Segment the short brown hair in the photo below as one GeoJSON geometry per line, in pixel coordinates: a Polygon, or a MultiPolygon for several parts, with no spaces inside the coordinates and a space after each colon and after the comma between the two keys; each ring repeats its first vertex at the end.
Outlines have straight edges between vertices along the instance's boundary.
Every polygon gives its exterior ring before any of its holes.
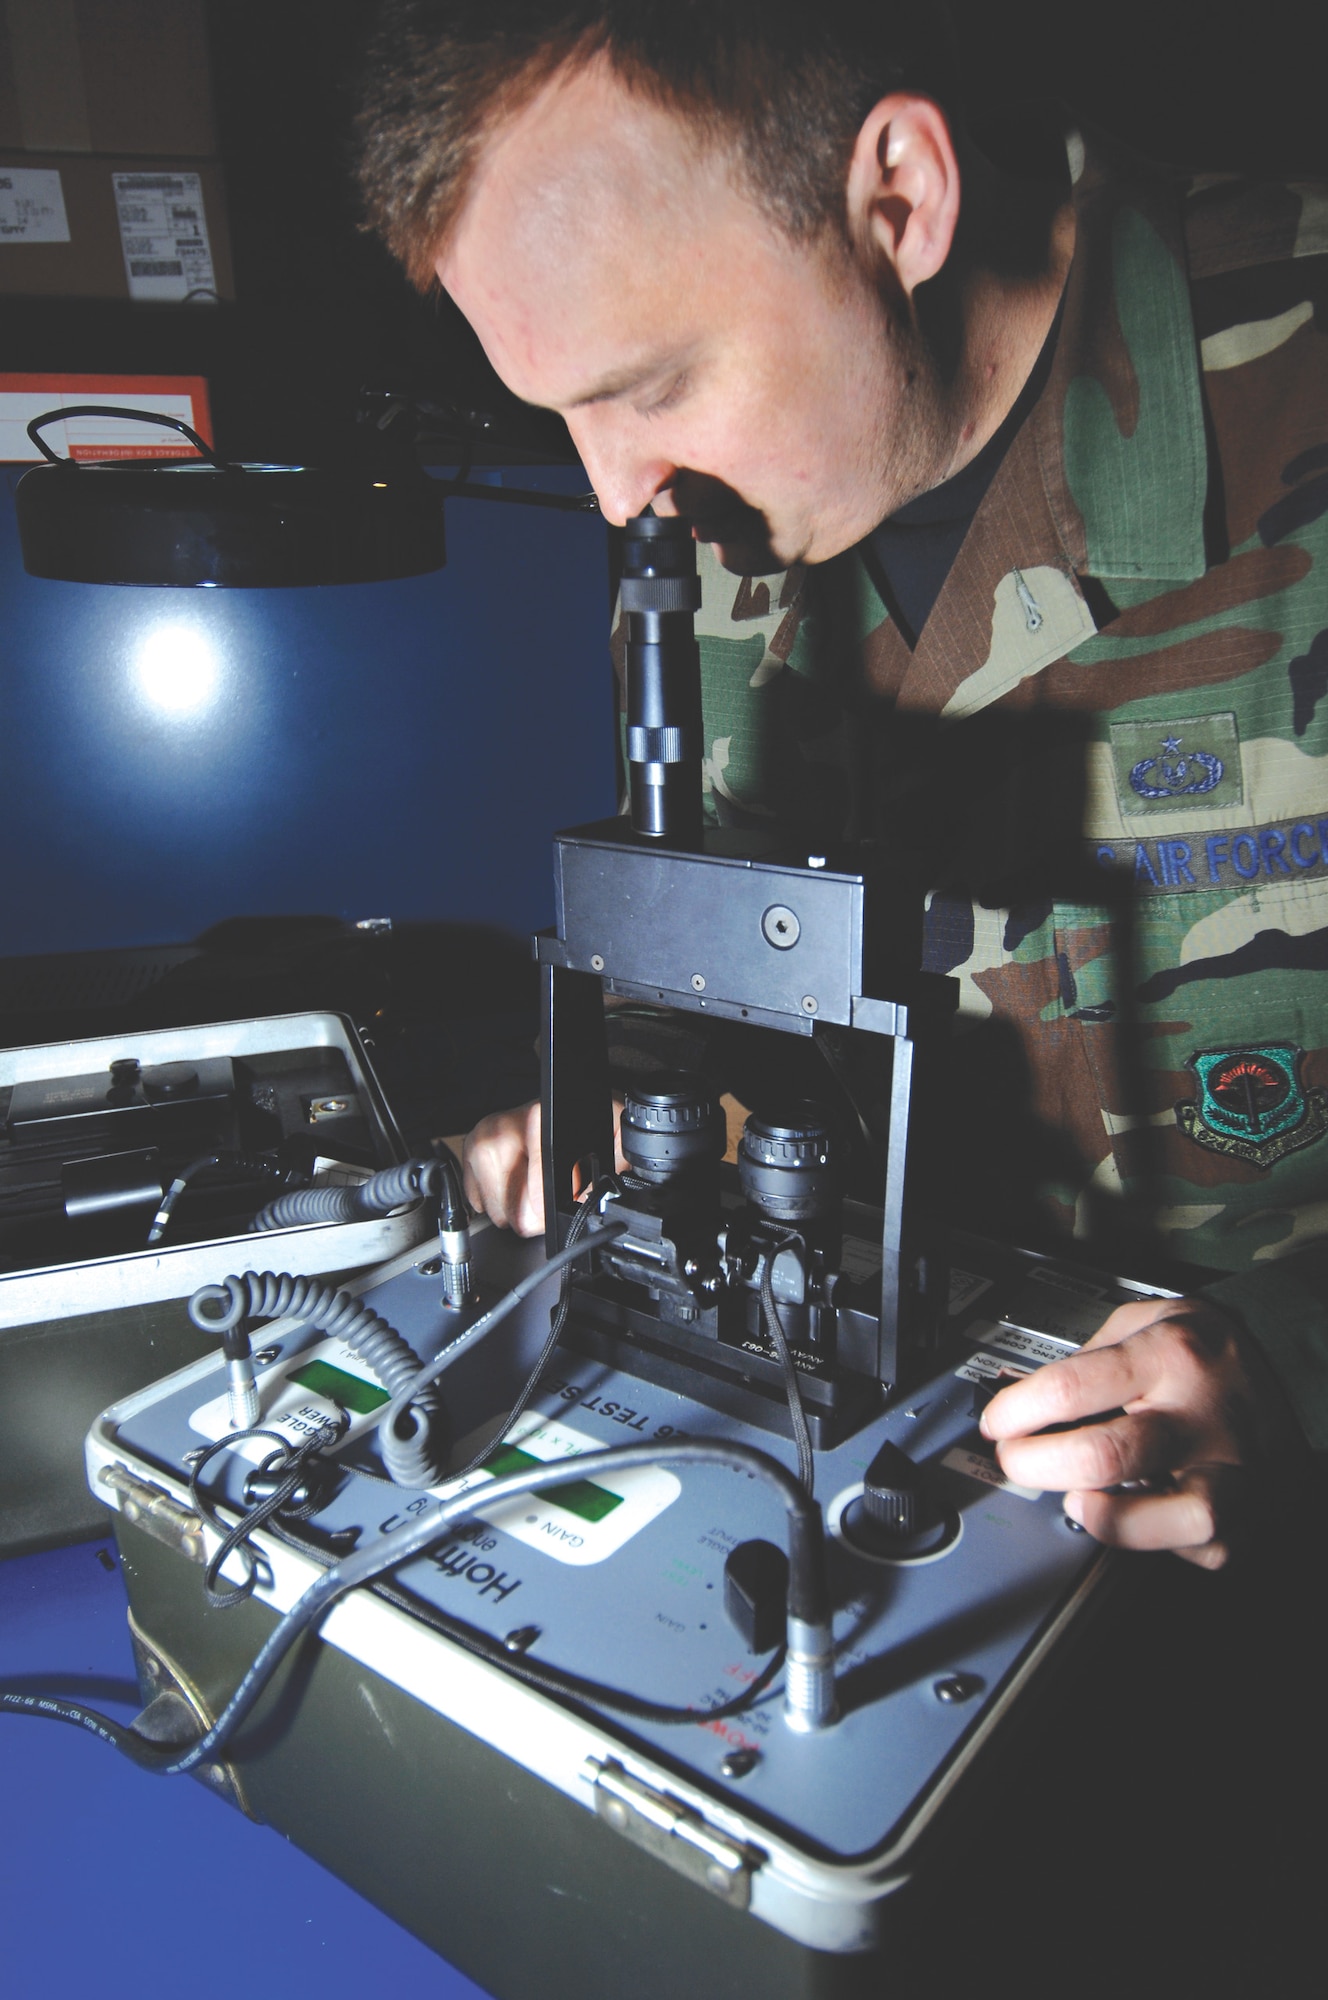
{"type": "Polygon", "coordinates": [[[358,120],[358,170],[366,217],[422,291],[434,283],[434,261],[465,200],[480,148],[497,121],[517,111],[561,68],[605,57],[628,88],[696,122],[713,141],[730,146],[757,202],[794,239],[844,224],[845,177],[857,134],[872,105],[895,89],[912,89],[954,106],[956,96],[948,20],[939,0],[606,0],[385,0],[366,51],[366,78],[358,120]]]}

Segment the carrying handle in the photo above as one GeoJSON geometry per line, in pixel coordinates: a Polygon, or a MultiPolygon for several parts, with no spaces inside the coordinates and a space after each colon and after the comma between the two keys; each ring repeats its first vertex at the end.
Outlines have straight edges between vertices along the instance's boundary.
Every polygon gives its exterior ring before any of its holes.
{"type": "Polygon", "coordinates": [[[92,416],[118,418],[155,424],[171,428],[182,434],[208,463],[221,472],[240,470],[218,457],[213,449],[188,425],[180,419],[160,413],[122,407],[87,404],[52,410],[33,418],[26,426],[28,436],[47,461],[53,464],[73,463],[71,459],[62,459],[39,434],[44,427],[56,421],[92,416]]]}

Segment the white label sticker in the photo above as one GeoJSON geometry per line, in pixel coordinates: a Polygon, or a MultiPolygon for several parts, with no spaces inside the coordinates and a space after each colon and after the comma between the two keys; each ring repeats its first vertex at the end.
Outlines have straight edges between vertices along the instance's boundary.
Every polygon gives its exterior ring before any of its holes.
{"type": "Polygon", "coordinates": [[[951,1316],[956,1315],[962,1311],[986,1290],[990,1288],[992,1279],[953,1267],[950,1272],[948,1311],[951,1316]]]}
{"type": "MultiPolygon", "coordinates": [[[[594,1564],[613,1554],[677,1498],[682,1484],[674,1473],[656,1464],[591,1480],[578,1480],[573,1472],[566,1488],[519,1496],[482,1512],[481,1519],[525,1544],[574,1567],[594,1564]]],[[[449,1494],[480,1486],[529,1460],[548,1462],[575,1458],[604,1448],[599,1441],[555,1419],[531,1411],[506,1434],[492,1467],[471,1475],[464,1485],[435,1491],[449,1494]],[[503,1462],[510,1453],[517,1463],[503,1462]]]]}
{"type": "Polygon", "coordinates": [[[975,1352],[955,1372],[955,1378],[977,1383],[990,1383],[1006,1379],[1014,1381],[1034,1372],[1034,1367],[979,1350],[975,1352]]]}
{"type": "Polygon", "coordinates": [[[1033,1501],[1042,1498],[1041,1491],[1015,1485],[1006,1479],[993,1458],[962,1448],[955,1448],[948,1452],[941,1461],[945,1467],[993,1488],[1002,1490],[1022,1499],[1033,1501]]]}
{"type": "Polygon", "coordinates": [[[0,243],[68,243],[71,239],[59,170],[54,169],[0,167],[0,243]]]}
{"type": "Polygon", "coordinates": [[[1079,1342],[1031,1332],[1025,1329],[987,1322],[978,1322],[964,1330],[964,1337],[977,1345],[1017,1356],[1039,1365],[1061,1359],[1078,1350],[1079,1342]]]}
{"type": "MultiPolygon", "coordinates": [[[[323,1426],[341,1424],[343,1410],[350,1420],[341,1442],[348,1442],[373,1427],[388,1396],[379,1381],[342,1340],[327,1339],[299,1353],[288,1363],[257,1372],[262,1426],[296,1446],[306,1443],[323,1426]]],[[[190,1427],[213,1443],[232,1432],[228,1397],[224,1392],[191,1414],[190,1427]]],[[[233,1448],[250,1463],[259,1464],[277,1448],[271,1437],[239,1440],[233,1448]]]]}
{"type": "Polygon", "coordinates": [[[133,300],[215,303],[217,294],[200,177],[197,173],[143,172],[112,174],[129,294],[133,300]]]}

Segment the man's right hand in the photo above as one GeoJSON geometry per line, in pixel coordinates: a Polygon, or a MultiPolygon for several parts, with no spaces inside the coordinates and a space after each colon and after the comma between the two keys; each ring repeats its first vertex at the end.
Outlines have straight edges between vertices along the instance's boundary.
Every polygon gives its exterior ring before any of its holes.
{"type": "Polygon", "coordinates": [[[465,1139],[463,1149],[464,1192],[472,1209],[484,1212],[496,1226],[512,1228],[527,1238],[542,1234],[545,1227],[541,1155],[541,1106],[536,1102],[486,1116],[465,1139]]]}

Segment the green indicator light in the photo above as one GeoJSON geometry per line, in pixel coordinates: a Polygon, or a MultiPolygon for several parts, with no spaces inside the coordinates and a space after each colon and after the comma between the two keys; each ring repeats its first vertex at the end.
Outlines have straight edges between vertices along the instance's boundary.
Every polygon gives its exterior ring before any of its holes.
{"type": "MultiPolygon", "coordinates": [[[[556,1501],[561,1508],[590,1523],[596,1523],[604,1519],[622,1504],[622,1497],[587,1480],[577,1479],[546,1490],[548,1497],[556,1501]]],[[[548,1463],[514,1446],[503,1446],[485,1460],[483,1469],[498,1478],[548,1463]]]]}
{"type": "Polygon", "coordinates": [[[380,1387],[316,1358],[290,1373],[289,1379],[359,1415],[368,1415],[380,1408],[390,1400],[388,1392],[380,1387]]]}

